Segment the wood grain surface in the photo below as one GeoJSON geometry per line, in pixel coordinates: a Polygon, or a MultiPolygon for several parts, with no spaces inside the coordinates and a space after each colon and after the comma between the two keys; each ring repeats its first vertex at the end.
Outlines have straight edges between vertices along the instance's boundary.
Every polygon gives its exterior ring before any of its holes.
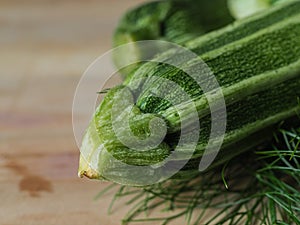
{"type": "Polygon", "coordinates": [[[71,111],[73,97],[77,83],[85,70],[94,59],[111,48],[111,36],[119,18],[125,10],[144,1],[141,0],[89,0],[85,1],[73,0],[36,0],[20,1],[8,0],[0,2],[0,142],[0,225],[97,225],[111,225],[120,224],[120,220],[126,211],[126,207],[120,207],[118,212],[110,216],[106,213],[112,196],[106,196],[97,201],[93,200],[96,194],[105,187],[106,183],[77,178],[77,171],[79,151],[73,136],[71,111]]]}

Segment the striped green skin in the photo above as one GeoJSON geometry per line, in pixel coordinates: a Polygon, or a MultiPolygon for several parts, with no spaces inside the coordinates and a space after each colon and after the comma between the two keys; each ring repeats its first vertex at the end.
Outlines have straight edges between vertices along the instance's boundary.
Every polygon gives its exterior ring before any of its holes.
{"type": "MultiPolygon", "coordinates": [[[[260,132],[273,125],[294,115],[299,110],[298,99],[300,95],[300,9],[299,13],[259,30],[252,34],[204,54],[200,56],[213,72],[222,88],[227,108],[227,128],[219,159],[212,166],[216,165],[245,150],[258,144],[265,138],[260,132]]],[[[136,107],[139,115],[143,115],[148,118],[154,115],[162,117],[168,125],[168,133],[160,147],[155,149],[136,153],[121,144],[113,133],[112,125],[110,120],[111,110],[111,100],[122,87],[113,88],[106,96],[95,115],[94,119],[95,125],[90,126],[84,138],[84,142],[81,151],[90,153],[89,157],[93,155],[99,155],[97,149],[101,144],[118,159],[131,165],[152,165],[165,159],[169,152],[174,149],[180,136],[180,127],[181,123],[188,126],[190,121],[190,109],[185,107],[186,102],[180,102],[178,106],[184,108],[184,117],[179,118],[174,108],[168,102],[154,97],[152,93],[163,93],[167,87],[160,83],[147,82],[147,77],[158,76],[175,82],[185,90],[193,99],[199,114],[201,128],[200,133],[201,139],[198,143],[192,160],[185,166],[190,170],[195,170],[206,146],[210,130],[210,115],[207,100],[195,82],[181,70],[162,63],[146,63],[140,67],[126,83],[137,99],[136,107]],[[146,81],[136,88],[134,80],[145,77],[146,81]]],[[[108,160],[103,151],[97,166],[99,170],[97,175],[92,178],[105,179],[108,174],[110,179],[126,185],[138,185],[131,179],[133,171],[125,171],[118,162],[108,160]]],[[[144,123],[133,124],[132,128],[141,131],[142,137],[147,131],[146,119],[144,123]]],[[[177,160],[185,159],[185,152],[189,150],[188,147],[183,146],[178,150],[182,153],[177,160]]],[[[165,55],[170,54],[170,57],[181,57],[170,50],[165,55]]],[[[194,65],[193,60],[185,65],[192,70],[194,65]]],[[[179,98],[177,92],[170,93],[170,98],[179,98]]],[[[160,167],[148,173],[162,173],[160,167]]],[[[80,170],[82,175],[87,168],[81,166],[80,170]]],[[[289,9],[289,4],[281,7],[289,9]]],[[[269,20],[269,12],[264,15],[269,20]]],[[[265,22],[262,14],[261,23],[265,22]]]]}
{"type": "Polygon", "coordinates": [[[297,1],[291,1],[287,3],[282,3],[282,5],[275,6],[266,11],[259,13],[247,18],[235,22],[222,29],[215,31],[201,37],[192,40],[184,44],[186,47],[194,52],[199,55],[219,48],[225,45],[236,41],[259,31],[260,30],[293,16],[299,13],[300,9],[300,1],[296,0],[297,1]]]}
{"type": "MultiPolygon", "coordinates": [[[[230,91],[237,82],[248,82],[251,77],[252,83],[259,82],[263,79],[265,83],[272,83],[277,81],[273,78],[279,79],[278,83],[283,79],[281,75],[281,70],[286,73],[284,68],[291,65],[299,60],[300,52],[300,39],[296,37],[300,36],[300,17],[297,15],[279,23],[269,27],[238,41],[238,42],[227,45],[220,49],[201,55],[201,59],[208,65],[216,77],[219,83],[223,88],[227,87],[230,89],[224,89],[223,92],[230,91]],[[260,76],[255,76],[261,74],[267,75],[273,80],[271,82],[260,76]],[[268,72],[273,73],[269,76],[268,72]]],[[[156,65],[152,64],[152,72],[147,74],[143,72],[144,68],[142,67],[128,84],[134,81],[136,77],[146,76],[149,74],[157,74],[157,71],[162,71],[159,76],[177,83],[192,97],[196,99],[202,96],[202,90],[199,91],[198,84],[189,76],[179,69],[163,64],[156,65]]],[[[158,98],[154,97],[152,93],[164,92],[166,87],[164,83],[144,83],[143,90],[139,95],[137,100],[137,104],[143,112],[165,114],[161,111],[168,109],[171,105],[158,98]]],[[[172,91],[170,99],[175,98],[178,93],[172,91]]],[[[191,68],[194,64],[190,63],[187,67],[191,68]]],[[[149,64],[145,67],[148,71],[149,64]]],[[[249,86],[253,89],[250,82],[249,86]]]]}
{"type": "MultiPolygon", "coordinates": [[[[168,0],[164,1],[153,1],[140,6],[127,12],[121,19],[115,31],[113,39],[113,45],[114,47],[131,42],[146,40],[163,40],[182,45],[188,41],[200,36],[208,32],[222,27],[230,23],[234,20],[230,14],[227,5],[227,0],[168,0]]],[[[122,61],[128,59],[128,50],[122,54],[118,53],[118,55],[114,56],[114,61],[118,68],[122,63],[122,61]]],[[[136,49],[130,49],[131,52],[137,56],[137,59],[143,59],[143,54],[136,46],[136,49]]],[[[121,70],[121,73],[126,75],[137,66],[131,66],[133,67],[121,70]]]]}

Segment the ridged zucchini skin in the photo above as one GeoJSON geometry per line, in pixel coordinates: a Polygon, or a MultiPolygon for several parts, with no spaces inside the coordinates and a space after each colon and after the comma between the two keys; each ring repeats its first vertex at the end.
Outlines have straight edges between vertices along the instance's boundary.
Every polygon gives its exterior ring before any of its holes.
{"type": "MultiPolygon", "coordinates": [[[[113,48],[130,42],[134,42],[144,40],[163,40],[182,45],[188,41],[213,30],[218,29],[234,21],[234,19],[231,15],[227,6],[227,0],[202,0],[198,1],[192,0],[166,0],[164,1],[153,1],[142,5],[127,12],[120,20],[113,37],[113,48]]],[[[120,61],[128,58],[128,51],[123,54],[119,54],[114,57],[114,61],[117,66],[121,65],[120,61]]],[[[136,49],[131,49],[132,53],[136,55],[139,58],[144,58],[138,54],[143,54],[136,45],[136,49]]],[[[124,76],[130,72],[135,67],[120,70],[124,76]]]]}
{"type": "Polygon", "coordinates": [[[223,46],[234,42],[238,40],[253,34],[260,30],[282,21],[299,13],[300,1],[294,0],[289,0],[289,2],[274,6],[267,10],[263,12],[258,13],[250,17],[246,18],[242,20],[238,20],[227,26],[223,28],[209,33],[203,36],[201,36],[185,43],[184,46],[199,55],[201,55],[205,53],[219,48],[223,46]]]}
{"type": "MultiPolygon", "coordinates": [[[[299,110],[300,80],[300,8],[299,0],[278,7],[273,11],[264,13],[254,20],[256,24],[267,24],[251,34],[239,36],[240,33],[246,34],[245,24],[249,24],[249,19],[241,20],[237,25],[227,27],[208,35],[213,36],[228,32],[239,37],[215,49],[198,54],[200,58],[207,64],[214,74],[222,89],[227,109],[227,128],[223,144],[218,158],[211,167],[215,166],[248,149],[260,143],[269,137],[269,127],[296,114],[299,110]],[[282,20],[276,19],[274,23],[268,22],[276,12],[282,12],[292,10],[291,6],[297,7],[298,11],[282,20]],[[239,33],[237,27],[241,27],[239,33]]],[[[200,137],[193,156],[182,171],[177,174],[180,178],[185,170],[196,171],[207,144],[211,127],[211,122],[208,101],[194,80],[180,69],[161,63],[150,62],[143,65],[124,81],[125,86],[119,86],[110,90],[97,110],[93,119],[85,135],[81,149],[82,153],[79,174],[98,179],[108,179],[122,184],[138,186],[143,185],[135,180],[138,175],[138,171],[127,171],[119,161],[108,158],[108,152],[122,162],[132,165],[157,165],[146,172],[150,174],[162,174],[164,166],[158,166],[176,146],[181,134],[181,124],[185,125],[185,132],[194,132],[188,130],[191,123],[190,110],[187,103],[179,98],[178,93],[174,92],[168,93],[168,97],[178,99],[177,107],[183,109],[183,117],[179,118],[174,107],[168,101],[155,97],[154,93],[164,93],[167,88],[164,83],[147,82],[155,76],[170,80],[176,83],[192,98],[198,113],[200,125],[200,137]],[[121,90],[128,88],[137,101],[132,112],[129,117],[133,122],[130,127],[138,137],[147,137],[149,131],[147,122],[154,116],[163,119],[167,125],[167,135],[158,147],[147,151],[133,151],[121,143],[115,135],[111,119],[112,107],[112,100],[121,90]],[[136,80],[144,78],[143,82],[136,86],[136,80]],[[90,169],[92,164],[97,171],[90,169]]],[[[177,150],[179,157],[175,161],[184,160],[189,148],[188,143],[177,150]]],[[[182,56],[171,50],[164,55],[175,59],[182,56]]],[[[197,61],[196,59],[188,62],[184,65],[192,71],[197,61]]],[[[119,120],[123,120],[124,112],[120,112],[119,120]]],[[[128,101],[128,97],[124,96],[123,102],[128,101]]],[[[158,128],[163,124],[155,123],[158,128]]],[[[200,43],[197,49],[201,49],[202,45],[200,43]]],[[[205,45],[204,41],[196,41],[205,45]]]]}

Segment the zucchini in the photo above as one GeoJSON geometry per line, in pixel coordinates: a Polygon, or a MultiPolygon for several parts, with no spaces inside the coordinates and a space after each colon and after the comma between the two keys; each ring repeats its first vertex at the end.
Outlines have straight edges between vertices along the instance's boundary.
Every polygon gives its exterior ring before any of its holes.
{"type": "MultiPolygon", "coordinates": [[[[111,89],[107,94],[98,108],[84,137],[81,152],[79,175],[97,179],[106,179],[126,185],[142,186],[149,181],[149,177],[153,177],[153,182],[159,182],[166,172],[165,167],[169,168],[163,161],[176,149],[177,156],[167,163],[174,167],[183,160],[188,160],[187,164],[175,176],[179,177],[187,171],[196,171],[208,142],[211,128],[211,114],[207,98],[196,82],[182,70],[165,63],[148,62],[142,65],[121,85],[111,89]],[[200,127],[200,138],[191,158],[190,154],[190,143],[186,142],[178,148],[176,148],[182,134],[192,138],[195,132],[192,126],[195,121],[192,116],[191,103],[186,101],[178,92],[168,91],[168,86],[162,82],[154,82],[160,79],[166,79],[176,83],[191,97],[197,110],[200,127]],[[135,148],[130,148],[122,143],[131,141],[131,137],[127,134],[128,130],[121,126],[117,136],[113,123],[128,120],[129,128],[138,139],[142,140],[150,136],[161,135],[166,128],[166,134],[158,146],[151,143],[135,148]],[[120,104],[114,109],[113,102],[119,98],[120,104]],[[140,170],[133,168],[128,168],[126,164],[139,166],[140,170]],[[176,106],[173,105],[167,99],[176,99],[176,106]],[[125,107],[135,100],[136,104],[129,108],[125,107]],[[177,111],[178,107],[183,112],[180,119],[177,111]],[[158,95],[167,96],[164,100],[155,96],[158,95]],[[120,116],[112,118],[113,113],[120,116]],[[124,140],[119,140],[121,135],[124,140]],[[151,120],[151,128],[148,127],[151,120]],[[152,123],[153,118],[157,119],[152,123]]],[[[209,67],[214,74],[222,89],[227,109],[227,126],[223,144],[217,160],[210,166],[213,167],[260,143],[269,137],[271,127],[276,123],[294,116],[299,110],[298,98],[300,93],[300,1],[295,1],[279,6],[252,18],[241,20],[235,24],[196,39],[190,46],[209,67]],[[216,38],[214,48],[210,50],[206,47],[213,37],[221,37],[226,38],[227,33],[229,41],[225,41],[221,38],[216,38]],[[283,19],[279,19],[282,13],[288,16],[283,19]],[[253,29],[255,24],[259,27],[255,33],[253,29]]],[[[198,61],[194,59],[182,64],[183,68],[193,71],[200,77],[200,72],[196,70],[198,61]]],[[[180,52],[171,49],[162,55],[175,60],[183,57],[180,52]]],[[[206,83],[213,93],[214,88],[207,79],[206,83]]]]}
{"type": "MultiPolygon", "coordinates": [[[[164,1],[153,1],[142,5],[127,12],[121,19],[115,31],[113,38],[113,46],[116,47],[120,45],[143,40],[163,40],[175,43],[181,45],[205,33],[222,27],[234,21],[234,19],[231,15],[227,6],[227,0],[203,0],[199,1],[191,0],[168,0],[164,1]]],[[[128,58],[128,53],[127,51],[122,54],[114,55],[114,61],[117,67],[123,64],[119,62],[128,58]]],[[[136,49],[131,49],[131,52],[138,56],[142,54],[137,47],[136,49]]],[[[120,71],[124,74],[128,74],[134,67],[133,68],[129,68],[120,71]]]]}

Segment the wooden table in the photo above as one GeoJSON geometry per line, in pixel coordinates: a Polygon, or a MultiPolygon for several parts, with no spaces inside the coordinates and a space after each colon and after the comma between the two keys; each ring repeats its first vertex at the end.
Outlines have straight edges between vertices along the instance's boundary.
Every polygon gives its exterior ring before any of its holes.
{"type": "Polygon", "coordinates": [[[74,92],[77,84],[81,76],[90,63],[97,57],[110,49],[112,32],[120,16],[127,9],[144,1],[142,0],[90,0],[86,1],[72,0],[55,1],[45,0],[6,0],[0,2],[0,115],[0,225],[90,225],[110,225],[119,224],[126,207],[120,208],[118,212],[108,217],[107,210],[111,196],[104,197],[97,201],[93,200],[94,196],[108,184],[77,178],[77,171],[79,151],[73,136],[71,111],[74,92]]]}

